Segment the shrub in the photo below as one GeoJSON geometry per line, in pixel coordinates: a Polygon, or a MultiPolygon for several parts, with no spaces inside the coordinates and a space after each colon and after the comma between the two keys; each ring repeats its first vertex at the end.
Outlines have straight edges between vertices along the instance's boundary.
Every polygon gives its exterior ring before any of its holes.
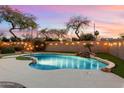
{"type": "Polygon", "coordinates": [[[40,39],[34,39],[33,43],[34,47],[34,51],[44,51],[46,49],[46,45],[45,41],[43,41],[40,39]]]}
{"type": "Polygon", "coordinates": [[[21,41],[21,38],[10,37],[10,40],[13,42],[21,41]]]}
{"type": "Polygon", "coordinates": [[[81,34],[80,38],[82,39],[80,40],[91,41],[95,40],[95,38],[93,34],[87,33],[89,34],[81,34]]]}
{"type": "Polygon", "coordinates": [[[74,38],[73,36],[72,41],[79,41],[79,39],[78,38],[74,38]]]}
{"type": "Polygon", "coordinates": [[[1,53],[4,54],[11,53],[15,53],[15,51],[14,47],[2,47],[1,49],[1,53]]]}
{"type": "Polygon", "coordinates": [[[4,37],[0,40],[4,42],[9,42],[9,39],[5,37],[4,37]]]}
{"type": "Polygon", "coordinates": [[[21,51],[25,49],[21,46],[14,46],[15,51],[21,51]]]}
{"type": "Polygon", "coordinates": [[[46,41],[59,41],[59,39],[55,38],[50,38],[46,39],[46,41]]]}

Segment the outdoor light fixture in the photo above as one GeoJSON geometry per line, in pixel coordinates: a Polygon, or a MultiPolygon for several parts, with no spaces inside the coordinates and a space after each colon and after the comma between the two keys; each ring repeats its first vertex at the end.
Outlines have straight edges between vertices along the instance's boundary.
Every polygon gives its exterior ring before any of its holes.
{"type": "Polygon", "coordinates": [[[108,43],[104,43],[105,47],[107,44],[108,43]]]}
{"type": "Polygon", "coordinates": [[[119,47],[121,46],[121,42],[118,43],[119,47]]]}
{"type": "Polygon", "coordinates": [[[86,43],[83,43],[83,45],[86,45],[86,43]]]}
{"type": "Polygon", "coordinates": [[[72,45],[74,45],[76,44],[72,42],[72,45]]]}
{"type": "Polygon", "coordinates": [[[80,44],[80,42],[77,42],[77,44],[80,44]]]}
{"type": "Polygon", "coordinates": [[[41,46],[44,46],[44,44],[41,44],[41,46]]]}
{"type": "Polygon", "coordinates": [[[31,49],[27,48],[28,51],[31,49]]]}
{"type": "Polygon", "coordinates": [[[101,43],[97,42],[95,43],[98,45],[101,43]]]}
{"type": "Polygon", "coordinates": [[[49,45],[53,45],[51,42],[49,45]]]}
{"type": "Polygon", "coordinates": [[[29,44],[25,43],[25,47],[26,46],[29,44]]]}
{"type": "Polygon", "coordinates": [[[94,43],[93,42],[89,43],[93,45],[94,43]]]}
{"type": "Polygon", "coordinates": [[[55,43],[55,45],[58,45],[58,43],[55,43]]]}
{"type": "Polygon", "coordinates": [[[36,45],[36,49],[38,46],[39,45],[36,45]]]}
{"type": "Polygon", "coordinates": [[[21,44],[24,44],[24,42],[21,42],[21,44]]]}
{"type": "Polygon", "coordinates": [[[113,45],[117,45],[116,41],[115,43],[114,41],[113,45]]]}
{"type": "Polygon", "coordinates": [[[69,45],[69,43],[65,43],[65,45],[69,45]]]}

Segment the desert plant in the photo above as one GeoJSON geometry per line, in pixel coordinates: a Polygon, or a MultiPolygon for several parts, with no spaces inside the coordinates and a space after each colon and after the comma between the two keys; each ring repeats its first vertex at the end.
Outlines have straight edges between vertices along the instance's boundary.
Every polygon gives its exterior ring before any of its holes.
{"type": "Polygon", "coordinates": [[[93,52],[92,51],[91,47],[93,47],[93,45],[89,43],[87,43],[83,46],[86,48],[88,48],[89,52],[93,52]]]}

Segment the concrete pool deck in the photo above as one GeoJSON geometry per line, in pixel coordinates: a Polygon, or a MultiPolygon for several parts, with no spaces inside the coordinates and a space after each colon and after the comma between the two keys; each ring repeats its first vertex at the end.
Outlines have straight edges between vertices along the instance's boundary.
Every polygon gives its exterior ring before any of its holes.
{"type": "Polygon", "coordinates": [[[120,87],[118,88],[124,87],[124,79],[112,73],[106,73],[99,70],[100,71],[94,70],[74,70],[70,69],[64,70],[48,70],[50,71],[37,70],[30,67],[29,64],[32,61],[26,61],[16,60],[15,57],[11,57],[7,58],[4,58],[0,59],[0,81],[5,81],[16,82],[21,84],[29,88],[77,88],[83,88],[81,87],[88,88],[113,88],[120,87]]]}

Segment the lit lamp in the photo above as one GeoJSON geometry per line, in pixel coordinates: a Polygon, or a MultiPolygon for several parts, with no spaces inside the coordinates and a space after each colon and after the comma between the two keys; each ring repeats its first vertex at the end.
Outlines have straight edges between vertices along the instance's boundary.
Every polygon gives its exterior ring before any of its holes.
{"type": "Polygon", "coordinates": [[[44,46],[44,44],[41,44],[41,46],[44,46]]]}
{"type": "Polygon", "coordinates": [[[119,47],[121,46],[121,42],[118,43],[119,47]]]}
{"type": "Polygon", "coordinates": [[[29,51],[31,49],[29,48],[25,49],[29,51]]]}
{"type": "Polygon", "coordinates": [[[69,45],[69,43],[65,43],[65,45],[69,45]]]}
{"type": "Polygon", "coordinates": [[[24,44],[24,42],[21,42],[21,44],[24,44]]]}
{"type": "Polygon", "coordinates": [[[80,44],[80,42],[77,42],[77,44],[80,44]]]}
{"type": "Polygon", "coordinates": [[[104,43],[105,47],[107,44],[108,43],[104,43]]]}
{"type": "Polygon", "coordinates": [[[93,42],[89,43],[93,45],[93,42]]]}
{"type": "Polygon", "coordinates": [[[25,43],[25,47],[26,46],[29,44],[25,43]]]}
{"type": "Polygon", "coordinates": [[[72,42],[72,45],[74,45],[76,44],[72,42]]]}
{"type": "Polygon", "coordinates": [[[86,45],[86,43],[83,43],[83,45],[86,45]]]}
{"type": "Polygon", "coordinates": [[[58,43],[55,43],[55,45],[58,45],[58,43]]]}
{"type": "Polygon", "coordinates": [[[49,45],[53,45],[51,42],[49,45]]]}
{"type": "Polygon", "coordinates": [[[114,41],[113,45],[117,45],[116,41],[115,43],[114,41]]]}
{"type": "Polygon", "coordinates": [[[38,48],[38,45],[36,45],[36,48],[38,48]]]}
{"type": "Polygon", "coordinates": [[[95,43],[98,45],[101,43],[97,42],[95,43]]]}

